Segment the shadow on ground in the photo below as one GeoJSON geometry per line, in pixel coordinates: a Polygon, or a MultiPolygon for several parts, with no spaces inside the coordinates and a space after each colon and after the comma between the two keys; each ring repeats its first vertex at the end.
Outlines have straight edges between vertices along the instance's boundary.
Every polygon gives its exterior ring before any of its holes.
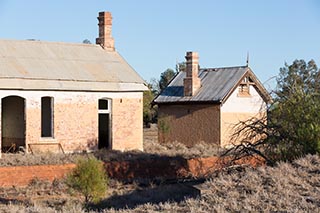
{"type": "Polygon", "coordinates": [[[117,210],[122,209],[132,209],[138,206],[138,205],[142,205],[148,203],[153,204],[157,204],[172,201],[176,202],[180,202],[188,198],[194,198],[200,196],[200,191],[188,184],[183,184],[177,183],[179,184],[173,184],[154,186],[156,187],[148,188],[138,189],[128,194],[120,195],[114,195],[94,206],[91,206],[92,209],[99,210],[104,209],[108,209],[112,208],[117,210]]]}
{"type": "Polygon", "coordinates": [[[22,199],[8,198],[0,197],[0,204],[10,205],[8,204],[13,205],[13,204],[16,205],[28,205],[31,203],[26,200],[22,199]]]}

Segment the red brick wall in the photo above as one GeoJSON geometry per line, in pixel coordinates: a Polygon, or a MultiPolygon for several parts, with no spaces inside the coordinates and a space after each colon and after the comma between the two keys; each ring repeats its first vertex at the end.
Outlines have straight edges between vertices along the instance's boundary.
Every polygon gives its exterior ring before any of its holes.
{"type": "Polygon", "coordinates": [[[130,150],[134,149],[143,150],[143,122],[142,107],[143,105],[142,100],[142,96],[140,99],[136,98],[129,98],[113,99],[112,102],[112,149],[121,150],[130,150]]]}
{"type": "MultiPolygon", "coordinates": [[[[54,152],[59,151],[57,144],[61,144],[65,152],[70,152],[87,150],[94,150],[98,148],[98,100],[104,98],[112,99],[112,110],[111,114],[112,120],[112,148],[120,150],[143,149],[142,126],[143,128],[142,115],[142,92],[123,92],[119,93],[113,92],[106,93],[94,92],[71,92],[37,91],[5,91],[0,94],[0,99],[9,95],[16,95],[25,98],[26,102],[26,108],[25,112],[26,122],[26,129],[25,133],[27,149],[29,144],[34,152],[41,151],[50,151],[54,152]],[[50,138],[41,138],[41,97],[45,96],[53,97],[54,106],[53,113],[54,132],[53,133],[54,137],[50,138]],[[51,142],[53,145],[46,145],[51,142]]],[[[2,144],[0,140],[0,149],[2,144]]]]}

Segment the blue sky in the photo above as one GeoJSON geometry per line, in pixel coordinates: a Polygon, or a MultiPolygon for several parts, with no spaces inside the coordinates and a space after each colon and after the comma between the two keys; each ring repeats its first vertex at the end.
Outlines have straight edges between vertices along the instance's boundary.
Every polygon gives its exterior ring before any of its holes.
{"type": "Polygon", "coordinates": [[[113,15],[113,34],[117,51],[122,55],[143,78],[148,81],[152,78],[159,78],[161,72],[169,68],[174,68],[177,61],[184,61],[185,51],[195,51],[199,52],[201,67],[216,67],[245,65],[247,52],[250,54],[250,66],[263,83],[277,74],[286,61],[289,65],[294,59],[315,60],[320,67],[320,1],[316,0],[222,0],[163,0],[159,1],[143,0],[43,0],[0,0],[0,39],[37,39],[45,41],[82,42],[85,38],[94,43],[98,33],[97,16],[99,11],[110,11],[113,15]]]}

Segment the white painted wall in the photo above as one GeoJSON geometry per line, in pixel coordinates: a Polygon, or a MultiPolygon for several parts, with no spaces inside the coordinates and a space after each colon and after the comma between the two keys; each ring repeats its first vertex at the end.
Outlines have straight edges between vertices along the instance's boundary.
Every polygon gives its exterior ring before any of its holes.
{"type": "Polygon", "coordinates": [[[257,113],[263,111],[265,111],[266,107],[266,105],[262,98],[258,93],[256,89],[251,85],[250,86],[250,95],[252,95],[247,97],[245,96],[238,96],[238,88],[234,91],[224,104],[222,105],[221,110],[222,113],[231,113],[235,112],[244,113],[257,113]]]}
{"type": "Polygon", "coordinates": [[[240,121],[244,121],[250,118],[255,117],[261,117],[266,111],[266,105],[262,98],[258,93],[256,89],[250,84],[250,96],[239,96],[238,94],[239,88],[235,89],[235,90],[221,107],[221,118],[220,122],[221,134],[221,146],[228,146],[232,143],[238,143],[235,141],[231,141],[234,130],[235,125],[239,123],[240,121]]]}
{"type": "Polygon", "coordinates": [[[19,96],[26,99],[26,108],[38,108],[41,103],[41,97],[48,96],[54,98],[54,103],[72,103],[79,100],[96,101],[98,105],[98,100],[103,98],[107,98],[111,99],[116,98],[141,98],[141,92],[77,92],[55,91],[29,91],[9,90],[0,90],[0,99],[9,96],[19,96]]]}

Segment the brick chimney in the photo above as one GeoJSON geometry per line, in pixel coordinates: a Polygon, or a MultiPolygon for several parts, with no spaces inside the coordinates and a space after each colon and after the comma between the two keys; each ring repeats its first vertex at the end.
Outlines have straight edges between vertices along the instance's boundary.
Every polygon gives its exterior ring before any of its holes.
{"type": "Polygon", "coordinates": [[[108,50],[113,51],[115,50],[114,43],[114,39],[113,39],[111,34],[112,32],[112,16],[110,12],[99,12],[99,18],[98,16],[99,26],[99,36],[100,37],[96,38],[96,44],[97,44],[101,45],[104,49],[108,50]]]}
{"type": "Polygon", "coordinates": [[[197,52],[187,52],[185,57],[186,59],[186,76],[184,79],[184,96],[193,96],[201,86],[201,82],[199,77],[198,76],[199,64],[198,59],[199,61],[199,57],[197,52]]]}

